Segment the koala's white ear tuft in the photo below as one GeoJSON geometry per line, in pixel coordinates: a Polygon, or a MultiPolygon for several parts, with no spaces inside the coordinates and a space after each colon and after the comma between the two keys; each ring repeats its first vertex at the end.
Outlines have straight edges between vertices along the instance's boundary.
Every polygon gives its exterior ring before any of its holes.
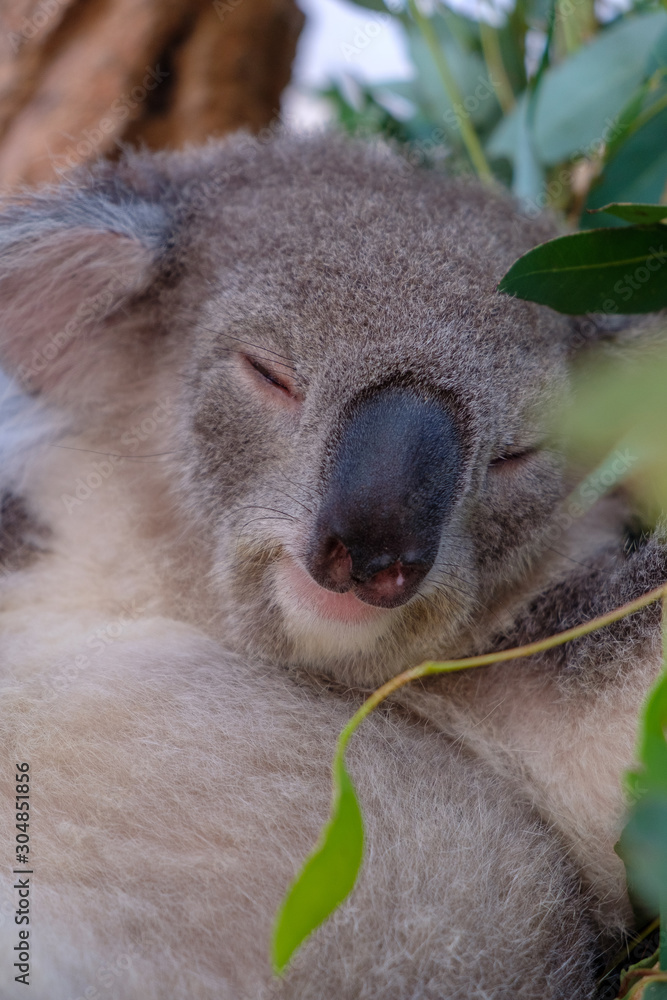
{"type": "Polygon", "coordinates": [[[93,351],[100,349],[99,335],[107,319],[132,297],[146,290],[156,275],[158,260],[166,239],[167,224],[161,207],[115,191],[116,201],[104,193],[69,188],[62,192],[50,191],[7,203],[0,215],[0,365],[29,391],[59,396],[59,388],[86,369],[93,351]]]}

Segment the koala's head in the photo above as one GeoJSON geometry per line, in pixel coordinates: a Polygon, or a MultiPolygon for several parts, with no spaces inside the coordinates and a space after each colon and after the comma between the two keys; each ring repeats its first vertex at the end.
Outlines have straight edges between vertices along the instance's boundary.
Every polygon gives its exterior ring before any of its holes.
{"type": "Polygon", "coordinates": [[[183,517],[208,537],[210,578],[238,640],[275,659],[337,667],[374,680],[433,652],[456,648],[462,634],[485,618],[490,602],[524,575],[565,490],[562,459],[547,439],[547,412],[566,384],[573,325],[551,311],[497,294],[496,283],[518,255],[553,234],[548,224],[519,218],[508,198],[470,183],[412,170],[398,156],[339,140],[281,138],[266,146],[241,138],[184,154],[132,156],[75,179],[62,189],[14,201],[0,219],[3,246],[0,291],[4,320],[0,358],[33,392],[45,395],[86,422],[116,424],[150,385],[171,385],[173,457],[165,466],[183,517]]]}

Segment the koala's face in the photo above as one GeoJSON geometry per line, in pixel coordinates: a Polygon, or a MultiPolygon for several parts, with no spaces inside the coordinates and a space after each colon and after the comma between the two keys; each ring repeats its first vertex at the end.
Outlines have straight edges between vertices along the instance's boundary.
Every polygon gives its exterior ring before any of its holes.
{"type": "Polygon", "coordinates": [[[283,662],[312,663],[373,682],[430,654],[454,652],[465,630],[482,621],[502,590],[514,586],[541,547],[544,530],[564,492],[562,460],[546,439],[548,409],[565,384],[569,323],[555,313],[496,294],[496,283],[518,255],[552,234],[546,224],[519,220],[506,199],[470,185],[412,171],[400,160],[338,142],[281,140],[265,148],[228,145],[192,157],[119,167],[123,183],[168,217],[171,248],[137,300],[143,339],[159,327],[162,347],[150,350],[150,365],[173,368],[179,398],[175,468],[185,518],[198,520],[212,538],[212,579],[240,642],[283,662]]]}
{"type": "Polygon", "coordinates": [[[497,294],[494,286],[515,257],[548,233],[515,220],[506,201],[472,186],[410,172],[404,178],[395,162],[383,165],[337,146],[333,158],[301,162],[296,154],[283,165],[268,149],[258,175],[204,221],[196,241],[205,260],[206,284],[193,326],[193,349],[185,363],[187,411],[180,438],[187,458],[186,491],[216,535],[216,580],[244,627],[244,640],[274,658],[327,665],[377,679],[434,651],[453,650],[463,629],[480,621],[502,587],[511,586],[524,572],[563,491],[561,459],[546,440],[549,405],[564,386],[568,323],[554,314],[497,294]]]}

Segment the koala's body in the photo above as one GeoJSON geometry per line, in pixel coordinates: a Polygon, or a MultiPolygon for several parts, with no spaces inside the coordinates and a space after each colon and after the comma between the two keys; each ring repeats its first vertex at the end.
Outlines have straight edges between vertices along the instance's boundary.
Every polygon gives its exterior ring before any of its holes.
{"type": "MultiPolygon", "coordinates": [[[[77,177],[68,186],[9,203],[0,217],[0,362],[53,413],[53,435],[7,472],[0,614],[2,639],[4,839],[13,844],[14,762],[30,762],[35,883],[33,997],[226,998],[582,998],[592,995],[596,958],[630,919],[621,866],[612,850],[623,812],[621,773],[632,760],[636,710],[659,666],[659,617],[650,608],[620,628],[553,656],[439,680],[401,694],[401,704],[365,723],[353,741],[351,764],[368,822],[367,856],[361,883],[339,912],[306,943],[284,981],[272,981],[268,960],[270,922],[282,895],[327,815],[333,742],[363,692],[423,658],[459,656],[546,635],[641,593],[666,579],[664,551],[656,540],[626,554],[624,502],[609,497],[563,528],[559,508],[572,486],[560,455],[545,442],[548,410],[566,389],[575,328],[563,316],[495,294],[496,282],[519,254],[552,234],[548,224],[519,218],[508,199],[467,183],[411,171],[398,156],[333,139],[280,139],[264,147],[242,138],[183,154],[131,156],[77,177]]],[[[2,945],[9,956],[18,926],[5,920],[2,945]]],[[[4,996],[22,995],[11,970],[4,996]]]]}

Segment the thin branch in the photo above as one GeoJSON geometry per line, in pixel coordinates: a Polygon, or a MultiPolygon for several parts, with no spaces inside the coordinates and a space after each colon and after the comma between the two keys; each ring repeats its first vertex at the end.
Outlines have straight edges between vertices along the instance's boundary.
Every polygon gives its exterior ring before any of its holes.
{"type": "MultiPolygon", "coordinates": [[[[441,79],[448,98],[453,107],[462,106],[462,97],[456,81],[451,71],[431,22],[419,9],[417,0],[409,0],[410,8],[419,29],[430,51],[441,79]]],[[[469,118],[460,116],[461,136],[474,168],[479,178],[488,183],[493,182],[493,176],[476,132],[469,118]]]]}

